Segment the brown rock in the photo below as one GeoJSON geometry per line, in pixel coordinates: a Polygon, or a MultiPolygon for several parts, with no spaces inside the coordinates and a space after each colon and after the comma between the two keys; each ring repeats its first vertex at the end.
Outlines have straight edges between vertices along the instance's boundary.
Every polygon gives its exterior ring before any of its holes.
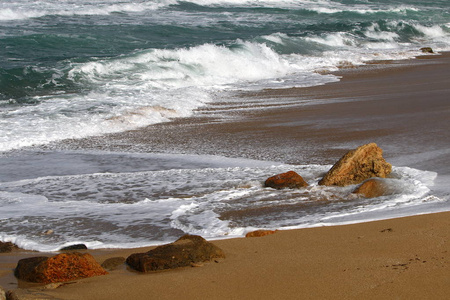
{"type": "Polygon", "coordinates": [[[262,237],[268,235],[270,235],[276,233],[276,231],[270,230],[259,230],[255,231],[247,233],[245,237],[247,238],[252,237],[262,237]]]}
{"type": "Polygon", "coordinates": [[[380,177],[384,178],[391,173],[392,167],[389,163],[386,162],[382,156],[382,149],[378,147],[375,143],[371,143],[358,147],[357,149],[350,151],[341,158],[328,172],[321,180],[318,184],[329,186],[334,185],[339,186],[343,186],[360,183],[367,179],[374,177],[380,177]]]}
{"type": "Polygon", "coordinates": [[[215,258],[224,258],[225,256],[224,252],[219,248],[213,244],[208,242],[200,236],[190,235],[185,235],[173,243],[161,246],[158,247],[145,253],[136,253],[129,256],[126,261],[129,266],[138,271],[145,272],[191,266],[193,262],[194,264],[211,260],[215,258]]]}
{"type": "Polygon", "coordinates": [[[10,290],[6,292],[6,299],[9,300],[20,300],[19,296],[17,295],[16,290],[10,290]]]}
{"type": "Polygon", "coordinates": [[[384,183],[380,180],[374,178],[368,180],[364,182],[353,191],[352,193],[359,194],[367,198],[373,198],[382,196],[388,194],[388,188],[385,183],[384,183]]]}
{"type": "Polygon", "coordinates": [[[290,188],[292,189],[297,188],[307,187],[308,185],[300,175],[293,171],[289,171],[289,172],[284,173],[273,176],[269,178],[265,181],[265,186],[277,189],[290,188]]]}
{"type": "Polygon", "coordinates": [[[106,259],[101,265],[103,268],[109,271],[115,270],[116,269],[121,265],[125,263],[126,259],[123,257],[111,257],[113,258],[106,259]]]}
{"type": "Polygon", "coordinates": [[[83,253],[72,252],[74,253],[65,253],[50,257],[33,257],[19,260],[18,264],[15,270],[15,276],[20,279],[31,282],[43,283],[62,282],[84,278],[108,274],[95,260],[91,254],[83,253]]]}
{"type": "Polygon", "coordinates": [[[16,249],[18,249],[18,247],[14,244],[10,242],[0,242],[0,253],[8,253],[16,249]]]}

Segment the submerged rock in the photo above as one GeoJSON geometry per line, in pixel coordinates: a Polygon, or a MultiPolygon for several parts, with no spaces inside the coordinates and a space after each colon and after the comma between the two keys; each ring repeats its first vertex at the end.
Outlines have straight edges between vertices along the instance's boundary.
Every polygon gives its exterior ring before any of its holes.
{"type": "Polygon", "coordinates": [[[293,171],[289,171],[289,172],[284,173],[273,176],[269,178],[265,181],[265,186],[277,189],[289,188],[293,189],[298,188],[307,187],[308,185],[300,175],[293,171]]]}
{"type": "Polygon", "coordinates": [[[126,261],[129,266],[134,269],[141,272],[155,271],[190,266],[194,263],[194,264],[211,260],[215,258],[224,258],[225,256],[224,252],[218,247],[199,236],[191,235],[185,235],[173,243],[161,246],[158,247],[145,253],[136,253],[129,256],[126,261]]]}
{"type": "Polygon", "coordinates": [[[74,252],[72,253],[65,253],[50,257],[37,257],[27,258],[19,260],[18,264],[15,270],[15,276],[19,279],[26,281],[40,283],[46,283],[61,282],[108,274],[95,260],[92,255],[85,253],[80,253],[74,252]]]}
{"type": "Polygon", "coordinates": [[[247,238],[252,237],[262,237],[268,235],[274,234],[277,232],[274,230],[255,230],[257,231],[248,232],[245,237],[247,238]]]}
{"type": "Polygon", "coordinates": [[[380,177],[384,178],[391,173],[392,168],[391,164],[387,163],[382,156],[382,149],[378,147],[375,143],[371,143],[359,147],[346,153],[328,172],[320,181],[318,185],[324,185],[329,186],[333,185],[338,186],[345,186],[353,184],[358,184],[372,177],[380,177]]]}
{"type": "Polygon", "coordinates": [[[378,179],[373,178],[364,182],[355,189],[352,193],[358,194],[363,196],[367,198],[373,198],[378,197],[389,194],[389,190],[386,184],[380,180],[378,179]]]}
{"type": "Polygon", "coordinates": [[[0,240],[0,253],[8,253],[19,248],[16,245],[11,242],[1,242],[0,240]]]}
{"type": "Polygon", "coordinates": [[[419,49],[424,53],[434,53],[434,52],[431,47],[423,47],[419,49]]]}

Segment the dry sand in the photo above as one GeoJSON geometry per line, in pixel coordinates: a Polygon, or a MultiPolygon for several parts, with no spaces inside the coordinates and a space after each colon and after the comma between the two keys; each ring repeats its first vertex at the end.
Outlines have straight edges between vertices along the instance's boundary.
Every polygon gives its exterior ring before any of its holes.
{"type": "MultiPolygon", "coordinates": [[[[228,258],[218,263],[210,263],[198,268],[188,268],[150,274],[138,274],[128,270],[123,266],[107,275],[78,281],[53,290],[31,289],[33,297],[65,299],[447,299],[450,294],[450,258],[449,251],[450,213],[446,212],[351,225],[284,231],[266,237],[213,241],[226,252],[228,258]]],[[[278,160],[294,163],[332,163],[345,152],[343,148],[368,142],[378,142],[390,158],[402,162],[401,158],[416,153],[427,153],[427,146],[440,155],[408,161],[404,164],[449,175],[449,153],[444,151],[450,144],[450,135],[448,131],[450,55],[444,54],[430,59],[420,59],[413,62],[391,62],[387,65],[374,65],[364,69],[344,70],[342,82],[312,88],[270,91],[246,96],[315,99],[322,101],[310,106],[283,106],[271,109],[240,112],[238,118],[230,122],[199,118],[185,119],[123,134],[110,135],[106,143],[104,138],[72,141],[70,147],[121,149],[129,147],[166,151],[195,152],[278,160]]],[[[12,272],[18,259],[39,253],[20,251],[10,254],[0,254],[0,284],[7,289],[18,288],[12,272]]],[[[89,251],[101,262],[108,257],[124,256],[147,249],[89,251]]]]}
{"type": "MultiPolygon", "coordinates": [[[[351,225],[283,231],[265,237],[222,240],[213,242],[227,253],[227,258],[218,263],[207,263],[203,267],[187,268],[149,274],[139,274],[126,270],[125,266],[106,275],[77,281],[54,290],[41,290],[34,288],[34,295],[67,299],[447,299],[450,292],[450,245],[448,241],[450,224],[450,213],[446,212],[351,225]]],[[[127,255],[138,250],[119,250],[115,251],[91,251],[100,263],[108,257],[127,255]]],[[[22,257],[19,252],[15,258],[22,257]]]]}

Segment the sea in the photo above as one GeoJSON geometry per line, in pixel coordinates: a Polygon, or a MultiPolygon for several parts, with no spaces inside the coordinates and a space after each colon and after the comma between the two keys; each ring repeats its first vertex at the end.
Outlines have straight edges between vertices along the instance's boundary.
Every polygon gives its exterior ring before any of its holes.
{"type": "Polygon", "coordinates": [[[212,104],[236,102],[236,95],[245,92],[315,86],[341,80],[331,73],[343,67],[361,66],[374,61],[413,59],[422,53],[419,48],[431,47],[435,53],[450,51],[450,2],[445,0],[160,0],[1,0],[0,5],[0,240],[13,242],[26,250],[55,251],[66,245],[82,242],[92,249],[142,247],[170,242],[186,233],[197,234],[209,239],[242,237],[247,232],[258,229],[289,229],[346,224],[423,213],[450,210],[450,192],[436,171],[394,165],[392,178],[384,179],[393,193],[369,200],[350,194],[353,187],[321,187],[315,183],[332,165],[292,165],[279,161],[187,153],[79,149],[55,150],[48,146],[69,139],[80,139],[122,132],[196,116],[198,110],[212,104]],[[312,184],[304,190],[276,190],[263,188],[263,179],[288,170],[296,171],[312,184]]]}

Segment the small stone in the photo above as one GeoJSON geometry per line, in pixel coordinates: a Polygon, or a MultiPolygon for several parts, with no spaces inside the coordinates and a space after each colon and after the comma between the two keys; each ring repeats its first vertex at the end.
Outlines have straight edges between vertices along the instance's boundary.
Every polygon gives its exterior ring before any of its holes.
{"type": "Polygon", "coordinates": [[[277,189],[289,188],[291,189],[307,187],[308,185],[300,175],[293,171],[289,171],[289,172],[284,173],[273,176],[269,178],[265,181],[265,186],[277,189]]]}
{"type": "Polygon", "coordinates": [[[44,286],[43,289],[56,289],[65,284],[61,282],[56,282],[58,283],[51,283],[44,286]]]}
{"type": "Polygon", "coordinates": [[[245,237],[247,238],[254,237],[261,237],[273,234],[277,233],[275,232],[277,231],[269,230],[259,230],[255,231],[247,233],[245,237]]]}
{"type": "Polygon", "coordinates": [[[106,259],[101,265],[103,268],[109,271],[115,270],[116,269],[121,265],[125,263],[126,259],[123,257],[114,257],[112,258],[106,259]]]}
{"type": "Polygon", "coordinates": [[[202,267],[205,265],[202,263],[191,263],[191,267],[202,267]]]}

